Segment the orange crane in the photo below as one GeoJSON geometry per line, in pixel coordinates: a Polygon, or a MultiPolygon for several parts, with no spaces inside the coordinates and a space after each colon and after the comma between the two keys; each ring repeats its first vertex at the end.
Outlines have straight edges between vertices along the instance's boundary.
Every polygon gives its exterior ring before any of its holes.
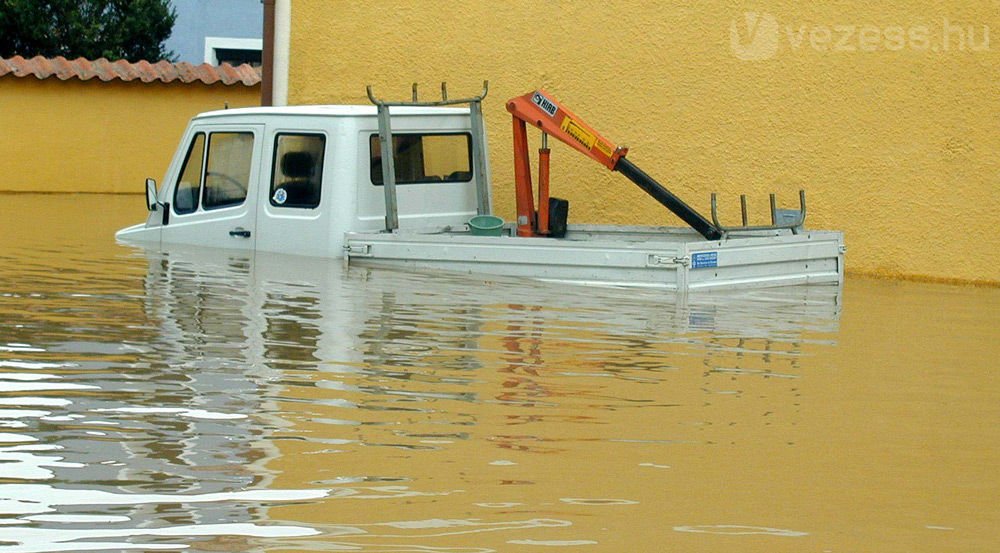
{"type": "Polygon", "coordinates": [[[549,175],[550,153],[546,136],[551,135],[611,170],[620,172],[689,225],[708,240],[718,240],[724,235],[721,230],[626,158],[628,148],[617,146],[602,136],[545,91],[539,90],[508,100],[506,108],[513,116],[513,138],[518,236],[544,236],[559,237],[565,234],[565,229],[568,201],[549,197],[549,175]],[[538,204],[535,208],[528,151],[526,126],[529,122],[543,132],[539,153],[538,204]]]}

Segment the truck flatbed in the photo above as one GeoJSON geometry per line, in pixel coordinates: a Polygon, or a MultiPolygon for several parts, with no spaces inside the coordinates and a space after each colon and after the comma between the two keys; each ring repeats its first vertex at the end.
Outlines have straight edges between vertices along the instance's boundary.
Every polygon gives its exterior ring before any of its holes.
{"type": "Polygon", "coordinates": [[[462,228],[431,231],[399,230],[392,232],[349,232],[345,238],[345,257],[351,265],[437,270],[525,277],[587,284],[641,286],[681,291],[704,289],[767,287],[803,284],[840,284],[843,280],[843,233],[833,231],[761,232],[709,242],[695,231],[681,228],[591,225],[569,225],[565,238],[518,237],[511,226],[505,228],[502,236],[475,236],[462,228]]]}

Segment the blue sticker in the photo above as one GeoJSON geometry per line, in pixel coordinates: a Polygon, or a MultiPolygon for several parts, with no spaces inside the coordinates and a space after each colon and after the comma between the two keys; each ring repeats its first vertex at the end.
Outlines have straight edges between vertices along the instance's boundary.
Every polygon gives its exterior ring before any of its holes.
{"type": "Polygon", "coordinates": [[[274,202],[280,205],[285,203],[287,200],[287,192],[284,188],[280,188],[275,191],[273,198],[274,202]]]}
{"type": "Polygon", "coordinates": [[[693,253],[691,259],[691,265],[693,269],[706,268],[713,268],[718,267],[718,252],[699,252],[697,253],[693,253]]]}

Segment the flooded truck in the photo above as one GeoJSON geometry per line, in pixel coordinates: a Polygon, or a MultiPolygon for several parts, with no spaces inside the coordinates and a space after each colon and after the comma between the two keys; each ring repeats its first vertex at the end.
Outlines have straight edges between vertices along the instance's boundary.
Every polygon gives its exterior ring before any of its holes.
{"type": "Polygon", "coordinates": [[[441,100],[419,102],[415,87],[412,101],[388,103],[367,90],[373,106],[338,105],[243,108],[202,113],[191,120],[159,187],[153,179],[146,179],[147,221],[118,231],[118,240],[162,249],[201,246],[330,258],[356,265],[416,270],[440,270],[605,285],[647,286],[675,290],[782,286],[808,284],[840,285],[843,281],[845,249],[842,232],[805,229],[805,192],[800,192],[798,209],[779,209],[772,194],[770,225],[748,225],[745,198],[741,198],[742,224],[727,226],[720,224],[714,194],[710,221],[627,159],[628,149],[612,143],[542,89],[508,100],[506,107],[513,117],[516,220],[507,222],[493,213],[492,187],[481,104],[487,93],[487,83],[479,95],[450,101],[443,85],[441,100]],[[549,136],[630,180],[685,223],[685,227],[572,224],[567,200],[549,196],[549,136]],[[536,194],[528,152],[527,127],[542,131],[536,194]]]}

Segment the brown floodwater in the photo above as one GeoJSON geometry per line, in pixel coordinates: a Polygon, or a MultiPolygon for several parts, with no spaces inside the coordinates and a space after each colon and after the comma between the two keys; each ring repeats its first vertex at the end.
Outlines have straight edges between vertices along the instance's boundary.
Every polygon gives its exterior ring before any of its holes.
{"type": "Polygon", "coordinates": [[[190,249],[148,251],[114,243],[113,231],[144,217],[141,196],[0,195],[0,552],[125,550],[449,552],[593,551],[774,552],[1000,552],[1000,289],[849,279],[843,288],[814,287],[678,296],[657,291],[563,286],[523,280],[347,268],[340,262],[190,249]]]}

